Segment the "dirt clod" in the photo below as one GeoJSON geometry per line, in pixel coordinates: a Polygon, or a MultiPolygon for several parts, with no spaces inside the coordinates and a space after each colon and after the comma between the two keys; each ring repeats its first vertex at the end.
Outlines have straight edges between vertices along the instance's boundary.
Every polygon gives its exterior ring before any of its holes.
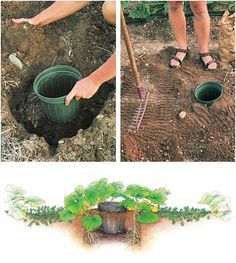
{"type": "Polygon", "coordinates": [[[186,117],[187,113],[185,111],[181,111],[179,114],[179,118],[182,119],[184,119],[186,117]]]}

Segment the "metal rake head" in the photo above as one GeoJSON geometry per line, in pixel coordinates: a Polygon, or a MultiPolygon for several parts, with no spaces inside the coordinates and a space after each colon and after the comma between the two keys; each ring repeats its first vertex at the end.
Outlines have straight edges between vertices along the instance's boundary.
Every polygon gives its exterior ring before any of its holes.
{"type": "Polygon", "coordinates": [[[134,116],[131,121],[131,125],[130,128],[136,130],[137,132],[139,128],[141,123],[146,109],[148,98],[150,93],[145,91],[142,91],[142,99],[141,99],[139,108],[136,110],[134,116]]]}

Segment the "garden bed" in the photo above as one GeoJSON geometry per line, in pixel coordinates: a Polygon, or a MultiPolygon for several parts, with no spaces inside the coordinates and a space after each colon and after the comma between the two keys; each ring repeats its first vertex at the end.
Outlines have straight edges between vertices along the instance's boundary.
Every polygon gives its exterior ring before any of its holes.
{"type": "Polygon", "coordinates": [[[25,190],[18,186],[12,185],[7,185],[6,190],[6,201],[8,205],[6,212],[9,216],[27,223],[30,228],[34,225],[38,226],[42,224],[48,226],[52,224],[59,223],[73,233],[77,240],[81,240],[85,246],[89,246],[97,244],[98,242],[117,241],[124,242],[131,246],[142,246],[147,240],[151,240],[150,232],[153,232],[152,225],[156,225],[158,221],[162,223],[168,220],[175,224],[179,224],[182,226],[189,222],[196,222],[202,219],[218,218],[228,222],[231,217],[230,199],[222,195],[217,191],[203,194],[198,204],[206,207],[192,207],[186,206],[181,208],[166,206],[166,202],[170,193],[165,187],[160,187],[155,189],[151,189],[137,184],[132,184],[125,187],[122,182],[111,182],[110,184],[106,178],[102,178],[92,182],[86,188],[81,185],[76,186],[73,192],[64,197],[64,206],[48,206],[45,200],[39,197],[26,195],[25,190]],[[65,224],[66,221],[71,224],[65,224]]]}
{"type": "MultiPolygon", "coordinates": [[[[179,69],[169,69],[168,63],[176,45],[173,38],[168,20],[164,18],[147,21],[149,22],[129,25],[129,30],[135,51],[136,57],[144,88],[150,91],[146,112],[138,132],[130,130],[130,120],[139,105],[139,101],[132,72],[131,71],[124,43],[122,40],[122,88],[121,92],[122,98],[121,104],[122,132],[122,161],[234,161],[235,120],[234,81],[234,64],[218,62],[218,69],[213,72],[203,70],[198,58],[198,47],[193,32],[192,20],[188,19],[187,31],[190,51],[190,58],[184,61],[183,66],[179,69]],[[197,85],[207,81],[214,81],[222,83],[224,87],[224,94],[222,98],[208,107],[195,101],[193,91],[197,85]],[[179,116],[180,111],[186,112],[186,117],[180,120],[179,116]]],[[[210,47],[212,51],[217,51],[219,33],[217,24],[220,18],[212,18],[212,25],[210,47]]]]}
{"type": "Polygon", "coordinates": [[[82,76],[86,76],[96,69],[106,61],[115,50],[115,28],[107,24],[102,16],[101,3],[93,3],[79,12],[62,20],[41,28],[26,24],[20,25],[15,25],[11,22],[11,18],[30,17],[38,13],[51,4],[47,2],[4,2],[2,6],[2,161],[115,161],[115,86],[113,81],[104,84],[90,100],[83,100],[81,107],[81,113],[77,120],[64,124],[54,124],[48,120],[40,104],[39,100],[33,92],[33,82],[38,73],[50,66],[60,64],[71,65],[80,71],[82,76]],[[14,52],[24,65],[22,70],[9,62],[8,55],[14,52]]]}

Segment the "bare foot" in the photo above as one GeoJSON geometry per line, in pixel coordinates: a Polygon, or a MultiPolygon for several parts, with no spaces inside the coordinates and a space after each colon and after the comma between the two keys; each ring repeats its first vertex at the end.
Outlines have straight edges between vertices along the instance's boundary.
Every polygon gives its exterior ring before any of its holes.
{"type": "MultiPolygon", "coordinates": [[[[202,57],[203,62],[204,60],[205,66],[209,61],[213,60],[212,56],[211,55],[207,55],[209,56],[202,57]]],[[[217,64],[215,61],[210,64],[209,65],[207,68],[210,69],[216,69],[217,68],[217,64]]]]}
{"type": "MultiPolygon", "coordinates": [[[[186,53],[181,52],[177,52],[175,56],[178,57],[182,62],[185,57],[186,55],[186,53]]],[[[171,62],[171,66],[176,67],[177,67],[177,68],[181,66],[179,62],[177,60],[173,59],[171,59],[170,64],[171,62]]]]}

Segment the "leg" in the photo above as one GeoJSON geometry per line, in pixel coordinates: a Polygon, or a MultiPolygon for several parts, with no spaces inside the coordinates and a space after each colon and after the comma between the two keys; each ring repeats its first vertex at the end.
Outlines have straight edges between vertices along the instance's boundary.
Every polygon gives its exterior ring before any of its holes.
{"type": "MultiPolygon", "coordinates": [[[[168,1],[168,10],[169,18],[172,28],[173,32],[179,48],[183,49],[187,49],[186,32],[186,21],[182,5],[183,5],[183,1],[168,1]]],[[[176,55],[180,60],[183,60],[186,54],[181,52],[177,52],[176,55]]],[[[181,64],[180,63],[173,59],[171,61],[171,65],[175,66],[179,66],[181,64]]]]}
{"type": "MultiPolygon", "coordinates": [[[[210,25],[210,20],[207,7],[207,2],[205,1],[190,1],[190,6],[192,11],[194,15],[194,28],[195,32],[200,48],[200,53],[204,53],[209,52],[209,47],[210,25]]],[[[202,58],[205,64],[206,64],[212,59],[211,55],[209,55],[202,58]]],[[[215,62],[208,66],[209,69],[214,69],[217,67],[217,63],[215,62]]]]}
{"type": "Polygon", "coordinates": [[[115,25],[116,23],[116,1],[105,1],[102,7],[103,14],[105,18],[110,24],[115,25]]]}

